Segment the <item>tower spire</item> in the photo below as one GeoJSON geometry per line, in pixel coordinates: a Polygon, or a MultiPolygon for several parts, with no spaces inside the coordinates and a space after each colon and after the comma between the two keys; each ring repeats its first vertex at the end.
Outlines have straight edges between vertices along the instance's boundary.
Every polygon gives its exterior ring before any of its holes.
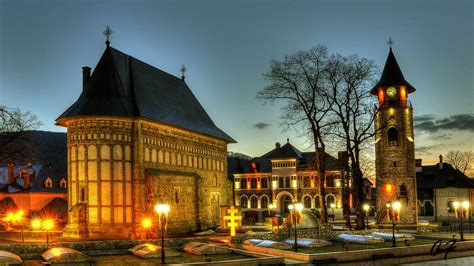
{"type": "Polygon", "coordinates": [[[109,39],[111,34],[113,34],[113,31],[109,25],[108,24],[103,32],[104,36],[106,36],[106,42],[105,42],[107,46],[108,48],[110,44],[110,43],[109,39]]]}

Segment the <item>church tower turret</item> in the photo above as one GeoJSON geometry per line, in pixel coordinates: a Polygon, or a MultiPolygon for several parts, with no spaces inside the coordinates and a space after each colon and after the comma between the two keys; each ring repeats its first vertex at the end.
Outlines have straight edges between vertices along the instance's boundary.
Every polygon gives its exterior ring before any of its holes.
{"type": "Polygon", "coordinates": [[[376,160],[377,223],[387,222],[391,220],[387,212],[389,204],[399,201],[401,205],[399,217],[399,222],[404,223],[417,223],[417,215],[416,174],[414,145],[413,122],[413,109],[410,102],[407,100],[408,94],[412,93],[416,90],[410,83],[406,81],[395,58],[391,46],[383,71],[380,81],[374,87],[370,93],[378,97],[379,106],[376,114],[375,125],[376,134],[375,138],[376,160]]]}

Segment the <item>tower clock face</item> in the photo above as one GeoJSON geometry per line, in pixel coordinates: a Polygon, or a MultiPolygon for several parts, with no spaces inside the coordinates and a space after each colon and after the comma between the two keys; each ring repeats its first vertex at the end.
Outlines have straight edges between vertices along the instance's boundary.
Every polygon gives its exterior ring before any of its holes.
{"type": "Polygon", "coordinates": [[[394,97],[396,95],[397,91],[395,87],[389,87],[386,91],[387,95],[390,97],[394,97]]]}

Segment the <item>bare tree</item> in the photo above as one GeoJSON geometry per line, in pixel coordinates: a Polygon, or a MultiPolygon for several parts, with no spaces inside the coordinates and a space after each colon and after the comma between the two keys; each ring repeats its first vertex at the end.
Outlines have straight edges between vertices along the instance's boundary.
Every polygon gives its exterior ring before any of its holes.
{"type": "Polygon", "coordinates": [[[463,152],[458,150],[452,150],[448,152],[446,156],[447,162],[460,171],[464,174],[471,168],[471,164],[474,163],[474,153],[471,151],[467,151],[463,152]]]}
{"type": "Polygon", "coordinates": [[[0,106],[0,164],[4,165],[8,163],[19,162],[23,162],[31,153],[31,147],[32,143],[28,135],[28,130],[36,129],[42,124],[35,115],[28,112],[23,112],[18,108],[9,108],[4,106],[0,106]]]}
{"type": "Polygon", "coordinates": [[[270,71],[263,76],[271,83],[257,94],[257,98],[267,102],[283,101],[287,104],[282,108],[283,113],[282,118],[287,125],[293,127],[302,127],[310,131],[316,154],[316,167],[319,173],[319,195],[321,210],[321,222],[327,223],[327,208],[325,200],[325,192],[323,187],[325,182],[325,143],[324,138],[326,131],[330,126],[330,122],[328,118],[328,114],[331,104],[327,102],[328,98],[324,89],[324,69],[327,62],[327,48],[323,46],[319,46],[307,51],[301,51],[289,56],[285,56],[284,60],[280,61],[272,61],[270,71]]]}
{"type": "MultiPolygon", "coordinates": [[[[332,102],[331,109],[338,126],[339,127],[331,132],[345,142],[345,148],[348,154],[350,162],[350,169],[352,180],[352,185],[353,205],[356,210],[357,220],[356,228],[360,229],[364,228],[364,213],[362,206],[365,200],[365,195],[363,189],[363,175],[362,168],[363,158],[362,154],[366,146],[368,141],[372,139],[375,134],[373,124],[375,116],[373,105],[373,101],[368,89],[373,82],[374,77],[376,73],[376,67],[373,61],[353,55],[346,57],[339,55],[331,56],[324,72],[326,76],[330,93],[327,94],[329,98],[328,102],[332,102]]],[[[351,223],[346,220],[346,223],[351,223]]]]}

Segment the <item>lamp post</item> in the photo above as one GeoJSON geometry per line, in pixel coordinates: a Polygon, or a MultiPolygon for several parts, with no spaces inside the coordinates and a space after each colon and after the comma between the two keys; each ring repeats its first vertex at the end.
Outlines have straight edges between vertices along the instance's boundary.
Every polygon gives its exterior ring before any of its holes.
{"type": "Polygon", "coordinates": [[[170,206],[167,204],[159,204],[155,205],[155,210],[158,215],[158,219],[160,224],[161,224],[161,264],[165,264],[165,259],[164,240],[164,233],[165,225],[167,218],[167,216],[170,210],[170,206]]]}
{"type": "Polygon", "coordinates": [[[453,206],[455,209],[456,214],[460,217],[460,241],[464,241],[463,228],[463,217],[465,216],[464,212],[466,211],[466,215],[467,214],[469,207],[469,203],[468,201],[458,202],[460,201],[455,201],[454,203],[453,201],[453,206]],[[460,212],[457,210],[460,209],[460,212]]]}
{"type": "Polygon", "coordinates": [[[270,203],[268,206],[268,211],[269,217],[271,214],[271,212],[274,206],[272,206],[274,205],[270,203]]]}
{"type": "Polygon", "coordinates": [[[395,229],[396,223],[399,217],[399,211],[401,207],[401,206],[400,202],[394,202],[392,206],[393,211],[392,220],[392,226],[393,224],[392,231],[392,247],[396,247],[395,234],[395,229]]]}
{"type": "Polygon", "coordinates": [[[42,226],[43,228],[46,232],[46,239],[47,245],[49,248],[49,233],[54,227],[54,220],[50,219],[45,219],[44,221],[43,219],[42,226]]]}
{"type": "Polygon", "coordinates": [[[364,204],[363,207],[364,210],[366,215],[366,229],[370,228],[369,227],[369,212],[370,208],[369,204],[364,204]]]}
{"type": "Polygon", "coordinates": [[[303,205],[298,203],[294,205],[291,205],[293,204],[288,205],[288,209],[291,211],[292,219],[293,217],[294,231],[295,236],[294,245],[294,250],[296,253],[298,249],[297,248],[297,224],[298,220],[297,219],[299,214],[303,209],[303,205]]]}

